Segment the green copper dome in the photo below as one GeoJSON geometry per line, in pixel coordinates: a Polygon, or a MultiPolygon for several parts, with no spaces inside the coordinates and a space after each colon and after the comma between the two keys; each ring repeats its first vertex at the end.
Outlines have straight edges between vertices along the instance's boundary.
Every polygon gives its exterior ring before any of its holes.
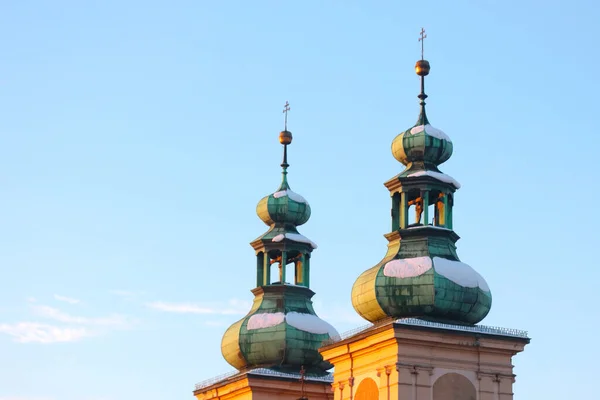
{"type": "Polygon", "coordinates": [[[451,157],[453,150],[453,145],[449,137],[442,131],[431,126],[428,121],[423,107],[421,114],[418,121],[413,127],[398,135],[392,142],[392,153],[395,158],[403,164],[407,166],[412,163],[417,162],[422,162],[426,164],[440,165],[451,157]]]}
{"type": "Polygon", "coordinates": [[[253,290],[255,297],[252,309],[246,316],[231,326],[226,332],[222,341],[222,353],[226,361],[238,370],[262,366],[287,371],[298,371],[302,365],[309,373],[322,374],[333,366],[324,360],[318,351],[324,341],[338,336],[337,331],[329,324],[317,316],[312,306],[311,297],[315,294],[310,289],[298,286],[282,285],[271,285],[257,288],[253,290]]]}
{"type": "Polygon", "coordinates": [[[390,251],[382,261],[359,276],[353,287],[352,300],[355,310],[364,318],[372,322],[387,317],[403,318],[408,317],[416,317],[457,324],[475,324],[483,320],[490,310],[492,301],[490,289],[483,277],[468,265],[460,261],[456,255],[451,232],[438,232],[441,228],[423,226],[410,228],[403,232],[402,246],[398,237],[390,235],[390,251]]]}
{"type": "Polygon", "coordinates": [[[309,220],[311,214],[311,210],[307,201],[301,196],[290,189],[286,181],[284,181],[278,191],[261,199],[257,206],[256,211],[260,219],[267,225],[272,225],[276,223],[281,224],[291,224],[297,226],[304,224],[309,220]]]}

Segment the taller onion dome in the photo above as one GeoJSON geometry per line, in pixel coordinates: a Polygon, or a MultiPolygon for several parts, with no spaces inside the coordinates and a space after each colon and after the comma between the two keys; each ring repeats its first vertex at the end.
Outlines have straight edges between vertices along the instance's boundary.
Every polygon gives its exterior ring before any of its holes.
{"type": "Polygon", "coordinates": [[[449,137],[440,130],[432,127],[427,119],[425,108],[424,77],[429,74],[430,66],[428,61],[421,59],[416,64],[416,72],[421,78],[421,91],[419,95],[421,111],[416,125],[397,136],[392,143],[392,152],[395,158],[407,167],[402,172],[384,184],[390,192],[392,203],[392,231],[384,236],[389,241],[387,255],[376,265],[359,276],[352,288],[352,302],[355,309],[366,320],[373,322],[389,317],[398,318],[412,317],[456,324],[475,324],[483,320],[490,310],[492,301],[490,289],[481,275],[468,265],[459,260],[455,244],[459,237],[452,229],[454,194],[460,187],[458,182],[438,169],[439,165],[450,158],[453,148],[449,137]]]}
{"type": "Polygon", "coordinates": [[[307,222],[310,217],[310,207],[303,197],[291,191],[287,178],[287,147],[292,141],[292,134],[287,129],[287,112],[290,106],[286,102],[286,128],[279,134],[279,141],[284,147],[282,183],[276,192],[265,197],[257,204],[258,217],[269,226],[269,230],[251,243],[256,252],[257,262],[256,288],[252,290],[255,297],[252,308],[246,316],[232,325],[224,334],[221,347],[225,360],[239,370],[256,367],[262,367],[291,372],[299,372],[303,367],[307,374],[322,375],[333,366],[324,360],[318,351],[323,342],[338,336],[337,331],[328,323],[317,316],[312,305],[313,292],[310,288],[310,266],[311,254],[317,245],[297,231],[297,227],[307,222]],[[290,264],[293,268],[293,283],[289,283],[290,278],[287,274],[290,264]],[[272,266],[278,266],[277,274],[271,275],[272,266]]]}

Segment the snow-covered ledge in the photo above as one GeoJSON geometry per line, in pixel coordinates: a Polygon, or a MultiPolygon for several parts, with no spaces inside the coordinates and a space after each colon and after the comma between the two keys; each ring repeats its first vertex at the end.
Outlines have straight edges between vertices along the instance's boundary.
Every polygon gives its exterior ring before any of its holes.
{"type": "Polygon", "coordinates": [[[312,242],[311,240],[304,236],[300,234],[294,233],[286,233],[284,234],[279,234],[272,238],[272,242],[279,242],[283,240],[286,238],[290,240],[295,242],[306,243],[311,245],[314,250],[318,247],[316,243],[312,242]]]}
{"type": "Polygon", "coordinates": [[[443,182],[451,184],[457,189],[461,187],[460,183],[450,176],[446,174],[433,171],[418,171],[407,175],[407,178],[427,176],[431,177],[443,182]]]}

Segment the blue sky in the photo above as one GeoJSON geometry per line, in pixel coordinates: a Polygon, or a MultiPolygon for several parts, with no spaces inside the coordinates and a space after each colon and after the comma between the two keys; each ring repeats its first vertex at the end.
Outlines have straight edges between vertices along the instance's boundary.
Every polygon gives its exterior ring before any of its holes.
{"type": "Polygon", "coordinates": [[[516,398],[577,399],[591,394],[597,362],[597,259],[598,199],[597,122],[599,7],[591,1],[441,1],[419,2],[375,1],[175,1],[102,1],[4,1],[0,7],[0,267],[0,400],[58,400],[191,399],[194,383],[231,370],[219,353],[223,330],[249,310],[255,278],[255,260],[249,242],[267,229],[254,213],[257,200],[276,189],[280,179],[281,148],[277,141],[285,100],[291,103],[289,126],[295,137],[289,152],[289,184],[312,204],[312,219],[299,231],[320,245],[313,255],[311,284],[317,312],[342,332],[364,324],[350,306],[350,287],[359,274],[379,261],[385,254],[390,202],[383,183],[403,169],[390,153],[391,139],[417,121],[419,82],[412,68],[419,55],[418,32],[423,25],[428,32],[425,53],[433,68],[427,80],[428,114],[433,125],[445,131],[454,141],[454,156],[441,168],[463,184],[456,196],[454,216],[460,257],[486,277],[495,299],[484,324],[529,330],[533,341],[515,360],[516,398]]]}

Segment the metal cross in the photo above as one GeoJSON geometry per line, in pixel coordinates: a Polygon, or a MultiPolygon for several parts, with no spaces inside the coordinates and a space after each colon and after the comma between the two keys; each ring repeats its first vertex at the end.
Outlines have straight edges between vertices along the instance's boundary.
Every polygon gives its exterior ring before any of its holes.
{"type": "Polygon", "coordinates": [[[287,120],[288,112],[290,109],[289,103],[290,102],[286,101],[283,112],[285,115],[285,119],[284,130],[288,131],[287,130],[287,120]]]}
{"type": "Polygon", "coordinates": [[[421,43],[422,50],[421,55],[421,59],[424,59],[424,39],[428,37],[427,36],[425,33],[424,27],[423,29],[422,27],[420,34],[421,37],[418,39],[421,43]]]}

